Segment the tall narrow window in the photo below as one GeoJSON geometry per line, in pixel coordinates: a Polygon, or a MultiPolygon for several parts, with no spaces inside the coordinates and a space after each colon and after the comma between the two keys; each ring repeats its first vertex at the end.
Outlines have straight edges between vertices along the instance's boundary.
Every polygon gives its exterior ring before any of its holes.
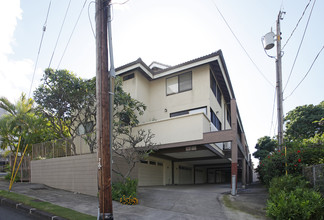
{"type": "Polygon", "coordinates": [[[218,85],[217,87],[216,85],[217,91],[217,97],[216,95],[217,100],[221,107],[221,92],[218,85]]]}
{"type": "Polygon", "coordinates": [[[212,123],[217,129],[219,132],[221,129],[221,123],[217,116],[216,115],[211,108],[210,112],[211,110],[211,121],[212,123]]]}
{"type": "Polygon", "coordinates": [[[186,90],[191,90],[192,88],[192,76],[191,72],[187,72],[189,73],[186,73],[179,75],[179,92],[188,91],[186,90]]]}
{"type": "Polygon", "coordinates": [[[174,94],[179,92],[178,87],[178,76],[174,76],[176,77],[167,78],[167,92],[168,96],[170,94],[174,94]]]}
{"type": "Polygon", "coordinates": [[[215,79],[211,71],[210,74],[210,87],[215,96],[217,100],[221,107],[221,91],[218,85],[217,84],[215,79]]]}
{"type": "Polygon", "coordinates": [[[227,105],[227,120],[230,125],[231,125],[231,114],[229,105],[227,105]]]}
{"type": "Polygon", "coordinates": [[[181,92],[187,91],[192,89],[192,73],[190,72],[186,72],[188,73],[185,73],[172,77],[166,79],[167,93],[167,95],[169,95],[181,92]]]}

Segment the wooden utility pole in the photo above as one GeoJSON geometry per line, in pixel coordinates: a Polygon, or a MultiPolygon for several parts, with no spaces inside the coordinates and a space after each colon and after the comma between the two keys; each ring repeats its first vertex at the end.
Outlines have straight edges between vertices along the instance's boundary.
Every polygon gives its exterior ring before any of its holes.
{"type": "Polygon", "coordinates": [[[282,18],[283,13],[281,10],[278,15],[277,22],[277,31],[276,35],[277,41],[277,49],[276,70],[276,78],[277,100],[277,104],[278,124],[278,136],[279,150],[282,150],[283,144],[283,103],[282,82],[282,66],[281,59],[282,55],[281,48],[281,38],[280,21],[282,18]]]}
{"type": "Polygon", "coordinates": [[[98,161],[98,179],[99,201],[99,208],[98,219],[113,219],[113,217],[111,187],[111,165],[110,126],[110,119],[109,90],[110,92],[109,83],[108,60],[107,33],[108,9],[109,0],[96,0],[96,14],[95,12],[96,20],[96,85],[97,107],[97,129],[98,161]]]}

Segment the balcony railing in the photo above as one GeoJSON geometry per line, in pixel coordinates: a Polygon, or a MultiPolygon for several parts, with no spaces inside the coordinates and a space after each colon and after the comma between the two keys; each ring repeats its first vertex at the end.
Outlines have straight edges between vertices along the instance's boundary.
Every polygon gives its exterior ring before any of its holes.
{"type": "Polygon", "coordinates": [[[146,130],[150,129],[155,136],[153,142],[160,144],[165,144],[189,141],[199,140],[203,139],[203,133],[211,132],[210,121],[204,113],[197,113],[195,114],[190,114],[161,120],[145,123],[138,126],[137,129],[142,129],[146,130]]]}

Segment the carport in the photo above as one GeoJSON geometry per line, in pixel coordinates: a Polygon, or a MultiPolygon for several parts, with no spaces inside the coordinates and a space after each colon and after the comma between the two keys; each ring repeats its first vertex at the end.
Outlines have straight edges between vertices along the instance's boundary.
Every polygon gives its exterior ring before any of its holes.
{"type": "Polygon", "coordinates": [[[168,148],[160,149],[152,155],[152,156],[172,161],[172,184],[191,184],[214,183],[230,183],[231,179],[231,175],[230,142],[224,143],[218,143],[177,147],[168,148]],[[181,181],[181,178],[188,178],[191,173],[193,177],[191,181],[181,181]],[[177,174],[179,179],[180,180],[175,181],[177,174]]]}

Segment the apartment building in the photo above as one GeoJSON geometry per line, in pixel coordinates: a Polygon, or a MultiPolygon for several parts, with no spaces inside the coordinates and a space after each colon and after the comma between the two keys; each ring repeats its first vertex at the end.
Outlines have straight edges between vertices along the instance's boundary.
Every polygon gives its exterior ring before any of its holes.
{"type": "Polygon", "coordinates": [[[150,155],[148,159],[141,162],[136,170],[140,186],[153,185],[185,184],[220,183],[232,183],[233,177],[244,185],[252,181],[253,166],[242,123],[236,102],[235,95],[221,50],[214,53],[174,66],[170,66],[155,62],[148,66],[140,59],[117,68],[115,73],[123,79],[123,89],[130,93],[132,97],[144,103],[148,107],[144,115],[139,117],[140,121],[139,129],[151,130],[155,135],[154,142],[158,144],[158,150],[150,155]]]}

